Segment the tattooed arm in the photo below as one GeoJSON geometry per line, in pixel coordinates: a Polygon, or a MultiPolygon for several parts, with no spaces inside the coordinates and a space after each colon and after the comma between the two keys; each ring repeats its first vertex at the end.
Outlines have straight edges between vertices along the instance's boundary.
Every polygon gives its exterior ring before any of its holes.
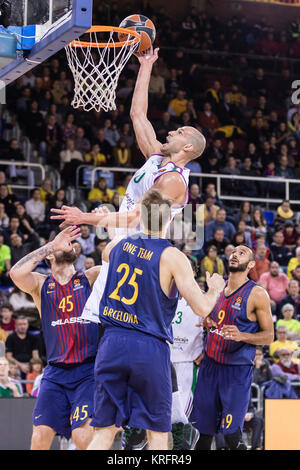
{"type": "Polygon", "coordinates": [[[11,268],[10,273],[11,278],[17,287],[23,291],[32,295],[35,301],[35,296],[39,293],[41,285],[45,281],[46,276],[39,273],[33,272],[40,262],[46,258],[52,255],[57,251],[72,251],[72,241],[80,236],[80,228],[70,226],[61,232],[50,242],[27,255],[21,259],[11,268]]]}

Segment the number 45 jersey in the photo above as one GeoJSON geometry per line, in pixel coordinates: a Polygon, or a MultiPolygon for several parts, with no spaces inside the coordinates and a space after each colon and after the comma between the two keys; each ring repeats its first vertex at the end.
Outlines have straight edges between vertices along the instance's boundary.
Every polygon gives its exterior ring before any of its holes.
{"type": "Polygon", "coordinates": [[[95,357],[97,352],[98,336],[98,328],[97,324],[81,318],[83,308],[91,292],[91,288],[88,280],[84,273],[80,272],[76,272],[67,284],[63,285],[59,284],[51,273],[46,279],[42,287],[41,294],[41,313],[42,329],[45,342],[47,357],[47,362],[53,364],[61,363],[66,364],[78,364],[95,357]]]}
{"type": "Polygon", "coordinates": [[[171,323],[175,313],[178,300],[177,291],[170,298],[165,295],[161,288],[160,281],[160,259],[163,252],[167,247],[172,246],[166,239],[158,238],[148,238],[143,234],[138,234],[121,240],[112,250],[110,254],[108,274],[104,292],[100,304],[100,321],[106,327],[118,327],[130,329],[151,335],[168,342],[173,343],[172,327],[171,323]]]}

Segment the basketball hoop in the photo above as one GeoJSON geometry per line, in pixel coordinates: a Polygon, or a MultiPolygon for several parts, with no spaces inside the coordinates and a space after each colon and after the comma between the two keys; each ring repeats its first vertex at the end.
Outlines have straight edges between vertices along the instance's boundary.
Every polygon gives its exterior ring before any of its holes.
{"type": "Polygon", "coordinates": [[[82,108],[86,111],[90,111],[94,109],[98,112],[102,109],[106,112],[116,109],[115,101],[116,97],[116,90],[120,73],[133,53],[138,47],[140,40],[140,35],[135,31],[117,27],[105,26],[93,26],[84,34],[88,35],[88,40],[74,40],[65,47],[68,63],[74,77],[74,97],[71,104],[75,108],[82,108]],[[127,39],[121,42],[114,37],[119,33],[126,34],[127,39]],[[105,42],[102,37],[106,33],[110,35],[105,42]]]}

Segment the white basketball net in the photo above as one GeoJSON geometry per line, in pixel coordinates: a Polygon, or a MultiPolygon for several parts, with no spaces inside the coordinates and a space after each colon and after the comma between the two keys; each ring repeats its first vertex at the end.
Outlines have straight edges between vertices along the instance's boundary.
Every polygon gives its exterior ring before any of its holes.
{"type": "Polygon", "coordinates": [[[116,109],[116,90],[120,74],[130,57],[139,45],[139,40],[133,43],[134,36],[129,34],[121,47],[115,47],[115,43],[120,41],[114,39],[115,31],[108,31],[109,36],[106,47],[100,47],[96,44],[101,42],[99,39],[99,33],[95,32],[89,32],[89,43],[94,43],[95,46],[70,43],[65,47],[68,63],[74,77],[74,97],[71,104],[75,108],[81,108],[86,111],[90,111],[94,109],[98,112],[102,109],[106,112],[116,109]]]}

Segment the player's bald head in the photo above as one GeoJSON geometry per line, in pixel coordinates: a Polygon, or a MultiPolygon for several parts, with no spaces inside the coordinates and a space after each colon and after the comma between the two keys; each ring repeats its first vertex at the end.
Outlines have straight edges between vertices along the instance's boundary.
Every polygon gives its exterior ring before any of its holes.
{"type": "Polygon", "coordinates": [[[193,127],[189,126],[185,126],[184,129],[185,129],[185,133],[190,144],[192,144],[193,148],[190,152],[191,156],[191,160],[195,159],[201,156],[203,153],[205,149],[206,145],[206,140],[203,134],[197,129],[193,127]]]}

